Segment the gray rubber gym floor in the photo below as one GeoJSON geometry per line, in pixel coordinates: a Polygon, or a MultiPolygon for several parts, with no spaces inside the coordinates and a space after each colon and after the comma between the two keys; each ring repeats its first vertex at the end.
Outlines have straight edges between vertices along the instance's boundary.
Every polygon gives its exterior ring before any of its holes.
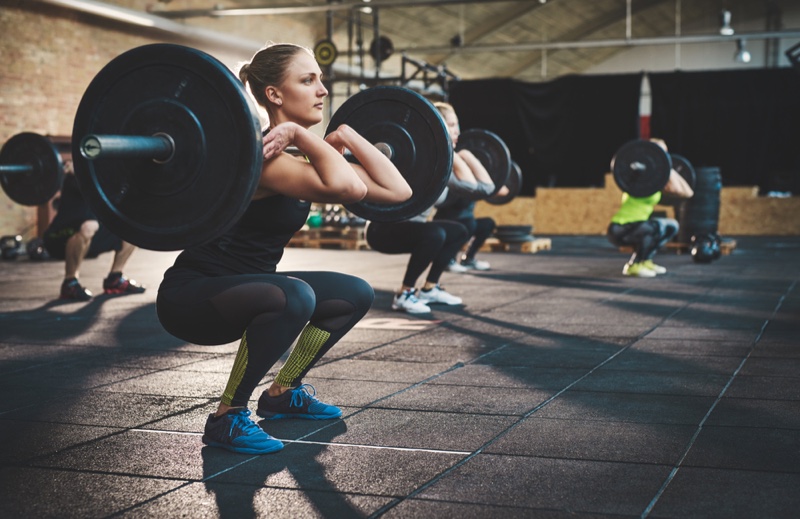
{"type": "MultiPolygon", "coordinates": [[[[444,273],[442,284],[465,299],[464,307],[437,307],[430,318],[416,318],[389,310],[392,291],[398,287],[407,256],[389,256],[370,251],[287,249],[284,269],[334,269],[361,275],[375,286],[376,300],[370,313],[307,377],[322,399],[344,408],[341,421],[259,421],[269,433],[288,442],[283,452],[262,456],[241,455],[202,446],[201,430],[227,380],[237,345],[201,346],[184,343],[162,331],[155,314],[156,286],[176,254],[137,250],[125,273],[150,287],[144,295],[99,296],[87,303],[55,301],[63,267],[60,262],[0,261],[0,517],[311,517],[464,518],[565,517],[798,517],[800,495],[800,238],[738,238],[735,250],[712,264],[695,264],[690,256],[664,251],[657,258],[670,272],[655,279],[631,279],[620,276],[626,256],[610,246],[603,237],[554,237],[552,249],[535,254],[489,253],[478,256],[492,263],[492,271],[469,274],[444,273]]],[[[82,281],[97,294],[112,257],[106,254],[83,264],[82,281]]]]}

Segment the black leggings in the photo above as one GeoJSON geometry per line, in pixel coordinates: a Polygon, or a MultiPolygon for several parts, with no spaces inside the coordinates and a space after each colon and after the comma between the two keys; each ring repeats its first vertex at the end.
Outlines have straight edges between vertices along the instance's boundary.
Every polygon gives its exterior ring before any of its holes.
{"type": "Polygon", "coordinates": [[[656,255],[656,251],[672,239],[677,233],[679,228],[676,220],[665,218],[652,218],[646,221],[623,224],[610,223],[606,234],[610,242],[616,246],[634,246],[634,252],[629,262],[635,263],[652,259],[656,255]]]}
{"type": "Polygon", "coordinates": [[[434,218],[435,221],[448,220],[457,221],[466,227],[468,234],[471,238],[467,249],[464,254],[463,259],[469,260],[473,259],[485,242],[488,237],[490,237],[496,226],[495,222],[492,218],[486,217],[477,219],[472,215],[456,218],[449,218],[446,212],[440,215],[438,211],[434,218]]]}
{"type": "Polygon", "coordinates": [[[415,287],[418,279],[430,264],[430,269],[426,277],[427,282],[437,284],[444,270],[469,238],[466,228],[461,223],[441,220],[428,222],[408,221],[389,223],[369,222],[366,231],[366,239],[369,246],[376,251],[389,254],[411,253],[403,281],[404,286],[415,287]]]}
{"type": "Polygon", "coordinates": [[[354,276],[333,272],[289,272],[209,277],[189,269],[172,267],[167,273],[158,293],[157,311],[160,322],[169,333],[187,342],[204,345],[224,344],[241,339],[245,334],[248,354],[246,369],[234,395],[232,405],[245,406],[255,388],[308,324],[330,334],[305,368],[295,378],[291,385],[296,387],[311,367],[367,313],[374,299],[374,291],[367,282],[354,276]]]}

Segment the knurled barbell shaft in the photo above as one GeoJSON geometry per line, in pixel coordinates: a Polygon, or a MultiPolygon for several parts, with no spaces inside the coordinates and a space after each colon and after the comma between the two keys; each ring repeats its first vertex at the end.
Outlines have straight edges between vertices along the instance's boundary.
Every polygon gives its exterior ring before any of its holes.
{"type": "Polygon", "coordinates": [[[93,160],[103,158],[149,158],[157,162],[166,162],[173,156],[175,148],[173,139],[169,135],[163,134],[158,134],[151,136],[107,135],[90,134],[84,137],[81,142],[81,153],[86,159],[93,160]]]}
{"type": "MultiPolygon", "coordinates": [[[[392,146],[388,143],[378,142],[373,144],[380,152],[390,160],[394,158],[394,150],[392,146]]],[[[288,153],[294,156],[301,156],[304,154],[297,147],[293,146],[289,146],[284,150],[288,153]]],[[[345,157],[352,156],[351,150],[345,150],[345,157]]]]}

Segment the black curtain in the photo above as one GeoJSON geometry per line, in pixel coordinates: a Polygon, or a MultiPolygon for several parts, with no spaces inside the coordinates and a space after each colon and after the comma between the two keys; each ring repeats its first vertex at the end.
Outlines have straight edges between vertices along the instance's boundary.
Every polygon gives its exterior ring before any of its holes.
{"type": "Polygon", "coordinates": [[[451,84],[449,99],[458,114],[462,129],[481,128],[496,132],[508,145],[513,160],[519,164],[523,174],[522,195],[534,195],[536,186],[563,187],[581,187],[602,186],[612,156],[624,142],[639,137],[639,99],[642,74],[594,76],[565,76],[546,83],[526,83],[504,79],[460,81],[451,84]]]}
{"type": "Polygon", "coordinates": [[[723,185],[757,185],[762,193],[766,191],[790,191],[800,194],[800,75],[790,68],[734,71],[684,72],[650,74],[649,78],[652,98],[651,134],[667,141],[670,151],[684,156],[695,166],[718,166],[721,171],[723,185]]]}

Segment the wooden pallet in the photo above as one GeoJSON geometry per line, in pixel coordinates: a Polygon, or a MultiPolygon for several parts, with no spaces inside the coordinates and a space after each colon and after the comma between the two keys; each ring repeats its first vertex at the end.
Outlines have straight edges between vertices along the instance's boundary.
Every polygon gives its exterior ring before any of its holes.
{"type": "Polygon", "coordinates": [[[361,250],[369,248],[365,238],[365,227],[321,227],[315,228],[303,229],[297,232],[289,242],[288,247],[307,248],[333,248],[353,250],[361,250]]]}
{"type": "MultiPolygon", "coordinates": [[[[672,250],[677,254],[690,253],[692,247],[691,243],[668,242],[664,247],[668,250],[672,250]]],[[[723,239],[720,243],[720,250],[722,255],[729,255],[735,249],[737,244],[735,240],[731,239],[723,239]]],[[[626,247],[619,247],[620,252],[629,253],[633,253],[633,247],[626,246],[626,247]]]]}
{"type": "MultiPolygon", "coordinates": [[[[677,254],[690,253],[692,247],[691,243],[685,243],[669,242],[666,246],[667,249],[674,250],[677,254]]],[[[725,239],[720,242],[720,250],[722,255],[729,255],[736,247],[736,241],[731,239],[725,239]]]]}
{"type": "Polygon", "coordinates": [[[509,252],[534,253],[544,250],[551,250],[551,239],[547,238],[536,238],[532,241],[520,242],[503,242],[496,238],[488,238],[480,250],[482,252],[509,252]]]}

